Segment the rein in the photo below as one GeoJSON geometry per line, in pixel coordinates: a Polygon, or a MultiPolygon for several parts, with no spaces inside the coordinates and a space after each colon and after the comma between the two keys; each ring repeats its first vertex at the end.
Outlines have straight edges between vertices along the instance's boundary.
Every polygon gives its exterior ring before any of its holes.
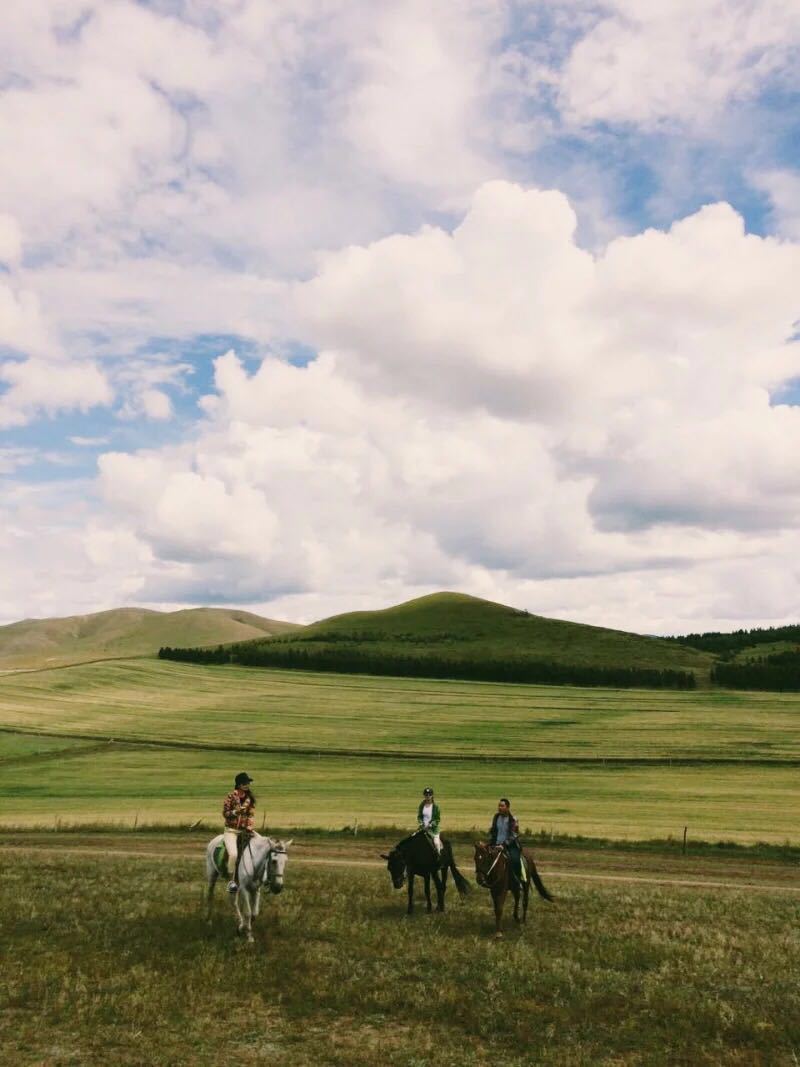
{"type": "Polygon", "coordinates": [[[483,883],[486,888],[492,888],[492,883],[489,877],[501,858],[504,854],[504,849],[500,847],[491,865],[484,875],[481,871],[480,876],[483,880],[483,883]]]}
{"type": "Polygon", "coordinates": [[[271,839],[266,838],[267,845],[263,859],[257,863],[253,857],[252,848],[253,836],[250,836],[246,843],[240,859],[240,864],[243,864],[248,853],[250,857],[252,866],[250,873],[253,880],[262,884],[267,884],[269,877],[270,858],[273,851],[271,839]]]}

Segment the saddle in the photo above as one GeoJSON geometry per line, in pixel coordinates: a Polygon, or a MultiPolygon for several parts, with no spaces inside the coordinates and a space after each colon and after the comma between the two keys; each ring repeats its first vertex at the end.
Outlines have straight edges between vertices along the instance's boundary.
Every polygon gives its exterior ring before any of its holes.
{"type": "Polygon", "coordinates": [[[232,873],[228,869],[228,852],[223,841],[215,849],[213,855],[213,862],[219,874],[223,877],[228,878],[232,877],[232,873]]]}
{"type": "MultiPolygon", "coordinates": [[[[213,862],[219,874],[226,878],[233,878],[233,872],[229,870],[227,849],[223,840],[215,849],[213,855],[213,862]]],[[[246,848],[249,842],[249,834],[241,831],[239,833],[239,856],[243,855],[246,848]]]]}

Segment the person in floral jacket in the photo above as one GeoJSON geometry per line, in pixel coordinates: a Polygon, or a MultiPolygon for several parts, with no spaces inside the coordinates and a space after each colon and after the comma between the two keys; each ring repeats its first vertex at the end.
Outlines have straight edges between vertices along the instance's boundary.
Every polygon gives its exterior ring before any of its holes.
{"type": "Polygon", "coordinates": [[[223,815],[225,826],[223,836],[228,856],[228,862],[231,878],[228,887],[229,892],[233,893],[237,892],[238,865],[240,853],[239,842],[243,835],[254,830],[254,812],[256,801],[250,787],[253,780],[246,772],[236,774],[234,790],[226,796],[223,806],[223,815]]]}

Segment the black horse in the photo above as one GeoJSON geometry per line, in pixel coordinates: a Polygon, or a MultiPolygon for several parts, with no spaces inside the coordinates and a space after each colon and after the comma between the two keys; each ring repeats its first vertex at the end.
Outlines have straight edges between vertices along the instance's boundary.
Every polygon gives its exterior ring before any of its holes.
{"type": "Polygon", "coordinates": [[[443,913],[448,872],[452,872],[454,883],[462,898],[469,890],[469,884],[459,871],[455,863],[451,844],[446,838],[441,838],[442,848],[441,853],[437,855],[434,845],[424,832],[419,831],[400,841],[390,853],[381,855],[385,860],[395,889],[400,889],[408,877],[408,915],[412,914],[414,903],[414,880],[417,875],[423,877],[428,913],[432,911],[430,883],[432,877],[437,891],[437,910],[443,913]]]}

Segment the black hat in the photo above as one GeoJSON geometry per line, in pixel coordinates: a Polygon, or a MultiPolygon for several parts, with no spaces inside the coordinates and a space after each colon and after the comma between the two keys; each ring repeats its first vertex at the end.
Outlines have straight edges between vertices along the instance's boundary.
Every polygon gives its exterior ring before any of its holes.
{"type": "Polygon", "coordinates": [[[237,788],[243,785],[250,784],[253,780],[247,773],[243,772],[237,774],[235,780],[235,787],[237,788]]]}
{"type": "Polygon", "coordinates": [[[434,792],[432,788],[430,787],[425,787],[423,790],[423,795],[426,796],[433,796],[434,792]]]}

